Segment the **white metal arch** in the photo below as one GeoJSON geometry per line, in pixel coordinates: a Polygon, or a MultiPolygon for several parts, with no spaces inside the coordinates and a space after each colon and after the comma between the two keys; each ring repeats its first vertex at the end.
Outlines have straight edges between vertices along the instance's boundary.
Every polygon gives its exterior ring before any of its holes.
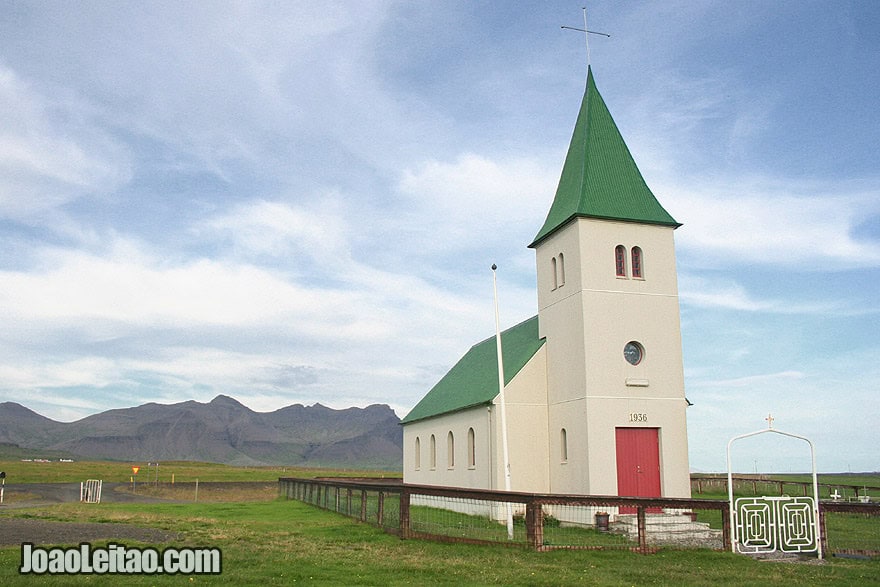
{"type": "MultiPolygon", "coordinates": [[[[735,528],[735,511],[733,495],[733,487],[731,453],[731,447],[734,442],[742,439],[767,433],[774,433],[802,440],[809,444],[811,455],[813,490],[813,513],[817,546],[817,552],[819,560],[823,558],[821,534],[821,526],[819,518],[819,495],[815,451],[813,443],[806,437],[773,429],[772,426],[766,429],[737,436],[733,438],[727,444],[728,491],[730,519],[735,528]]],[[[731,540],[731,548],[733,552],[737,552],[737,536],[734,530],[731,540]]],[[[772,422],[772,418],[767,421],[772,422]]]]}

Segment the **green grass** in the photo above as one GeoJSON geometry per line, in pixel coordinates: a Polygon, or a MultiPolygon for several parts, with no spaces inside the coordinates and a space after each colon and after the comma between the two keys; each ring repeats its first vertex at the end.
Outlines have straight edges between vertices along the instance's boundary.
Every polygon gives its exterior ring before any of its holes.
{"type": "Polygon", "coordinates": [[[744,556],[706,551],[669,550],[646,556],[623,551],[554,551],[540,553],[518,548],[437,543],[415,540],[401,540],[365,524],[294,501],[277,500],[264,502],[199,504],[67,505],[31,510],[6,510],[0,517],[12,515],[27,515],[56,520],[123,522],[183,532],[183,538],[173,544],[180,546],[217,546],[223,550],[223,574],[217,577],[130,576],[98,577],[40,577],[19,575],[20,547],[0,548],[0,585],[115,583],[125,585],[197,584],[282,585],[303,583],[321,585],[686,585],[774,585],[791,583],[814,585],[880,585],[880,561],[834,559],[822,564],[790,564],[758,562],[744,556]]]}
{"type": "MultiPolygon", "coordinates": [[[[34,462],[7,459],[0,461],[0,469],[7,474],[6,484],[79,482],[88,479],[100,479],[106,482],[129,482],[132,476],[132,464],[140,467],[136,481],[140,483],[156,481],[156,468],[147,466],[146,462],[82,461],[68,462],[34,462]]],[[[280,477],[354,476],[383,477],[400,477],[400,473],[391,472],[271,466],[263,467],[237,467],[214,463],[181,461],[161,463],[158,469],[158,480],[163,483],[180,482],[194,482],[197,478],[200,482],[257,481],[276,481],[280,477]]]]}

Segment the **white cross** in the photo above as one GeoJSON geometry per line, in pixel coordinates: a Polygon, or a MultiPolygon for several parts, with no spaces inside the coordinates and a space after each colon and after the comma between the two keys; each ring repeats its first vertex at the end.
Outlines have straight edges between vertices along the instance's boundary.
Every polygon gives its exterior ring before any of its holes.
{"type": "Polygon", "coordinates": [[[768,414],[768,417],[764,419],[768,422],[768,428],[771,428],[772,430],[772,424],[774,419],[771,414],[768,414]]]}
{"type": "Polygon", "coordinates": [[[604,36],[610,38],[610,34],[594,31],[587,30],[587,22],[586,7],[583,7],[583,15],[584,27],[583,29],[567,26],[560,27],[563,29],[573,30],[585,33],[585,40],[587,56],[587,65],[589,68],[590,61],[589,34],[595,34],[604,36]]]}

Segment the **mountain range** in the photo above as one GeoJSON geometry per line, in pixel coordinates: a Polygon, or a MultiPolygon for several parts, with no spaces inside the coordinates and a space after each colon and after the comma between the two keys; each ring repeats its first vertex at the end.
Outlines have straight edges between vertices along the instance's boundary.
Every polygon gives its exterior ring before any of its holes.
{"type": "Polygon", "coordinates": [[[381,405],[335,410],[316,403],[311,406],[295,404],[270,412],[255,412],[231,397],[219,395],[207,403],[189,401],[173,404],[150,403],[130,408],[108,410],[70,423],[56,422],[14,402],[0,403],[0,443],[24,449],[49,451],[83,459],[133,461],[191,460],[250,466],[267,465],[314,466],[341,468],[400,469],[402,460],[402,431],[399,418],[389,406],[381,405]]]}

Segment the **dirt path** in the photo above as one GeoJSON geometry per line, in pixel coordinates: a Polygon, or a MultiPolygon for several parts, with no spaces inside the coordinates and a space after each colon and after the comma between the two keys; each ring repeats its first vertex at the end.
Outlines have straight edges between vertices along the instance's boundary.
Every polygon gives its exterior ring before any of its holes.
{"type": "Polygon", "coordinates": [[[140,542],[155,543],[167,542],[179,538],[178,534],[155,529],[126,524],[108,523],[76,523],[49,521],[25,518],[16,518],[0,515],[0,546],[18,545],[28,542],[38,545],[77,545],[83,542],[90,542],[98,540],[117,540],[124,544],[132,540],[140,542]]]}
{"type": "MultiPolygon", "coordinates": [[[[0,511],[13,508],[32,507],[48,504],[78,502],[80,501],[80,483],[40,483],[38,484],[29,484],[7,485],[4,492],[4,502],[0,507],[0,511]]],[[[136,494],[126,491],[117,491],[117,488],[128,488],[128,483],[103,483],[101,501],[109,503],[138,503],[164,501],[157,498],[136,494]]]]}
{"type": "MultiPolygon", "coordinates": [[[[99,540],[137,541],[151,543],[165,542],[179,538],[178,534],[155,529],[120,523],[73,523],[14,517],[16,510],[62,503],[80,502],[80,483],[42,483],[36,484],[6,485],[4,493],[4,502],[0,507],[0,546],[19,545],[25,541],[38,545],[72,545],[99,540]]],[[[115,503],[160,502],[165,500],[115,490],[119,487],[127,487],[127,483],[104,483],[102,489],[102,502],[115,503]]]]}

